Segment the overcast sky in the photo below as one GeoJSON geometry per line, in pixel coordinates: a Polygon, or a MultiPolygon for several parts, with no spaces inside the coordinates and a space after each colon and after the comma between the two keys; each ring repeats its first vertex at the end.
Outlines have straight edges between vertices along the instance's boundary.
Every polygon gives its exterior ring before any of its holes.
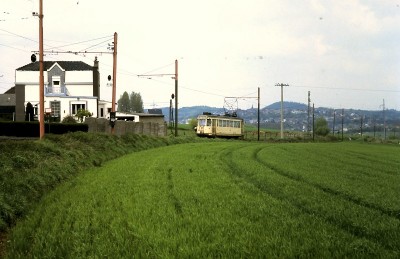
{"type": "MultiPolygon", "coordinates": [[[[257,106],[257,88],[261,90],[261,107],[280,101],[280,88],[277,83],[289,84],[284,90],[284,100],[307,103],[307,93],[311,90],[311,101],[317,107],[348,108],[380,110],[384,99],[386,108],[400,110],[400,0],[205,0],[199,1],[183,0],[109,1],[87,0],[43,0],[44,12],[44,50],[108,52],[107,45],[112,42],[114,32],[118,32],[118,50],[117,99],[125,90],[129,93],[133,91],[141,94],[146,108],[169,106],[170,97],[174,90],[174,80],[169,76],[137,77],[143,74],[175,74],[174,60],[179,61],[179,107],[203,105],[223,108],[227,101],[243,109],[257,106]],[[237,99],[224,97],[243,97],[237,99]]],[[[0,11],[0,94],[14,85],[15,69],[29,63],[32,51],[38,50],[38,34],[39,20],[31,14],[39,11],[39,0],[1,0],[0,11]]],[[[111,100],[111,88],[107,86],[107,76],[112,73],[112,54],[53,54],[47,53],[44,60],[80,60],[92,65],[96,55],[99,59],[101,78],[101,99],[111,100]]]]}

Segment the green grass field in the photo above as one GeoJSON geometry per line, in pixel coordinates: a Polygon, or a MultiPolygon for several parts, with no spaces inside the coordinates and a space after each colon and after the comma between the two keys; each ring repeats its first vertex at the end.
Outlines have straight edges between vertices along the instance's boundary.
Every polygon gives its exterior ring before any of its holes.
{"type": "Polygon", "coordinates": [[[382,145],[359,143],[312,143],[274,144],[225,141],[221,142],[179,144],[129,154],[91,169],[66,182],[44,197],[35,210],[17,224],[11,233],[6,256],[10,258],[175,258],[238,258],[315,257],[319,258],[344,257],[400,258],[400,145],[382,145]]]}

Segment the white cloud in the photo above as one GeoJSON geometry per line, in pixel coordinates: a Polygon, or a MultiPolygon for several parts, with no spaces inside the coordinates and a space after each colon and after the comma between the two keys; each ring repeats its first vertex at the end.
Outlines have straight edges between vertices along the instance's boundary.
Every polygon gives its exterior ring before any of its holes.
{"type": "Polygon", "coordinates": [[[362,4],[360,0],[349,0],[345,1],[336,1],[333,10],[333,14],[335,19],[345,28],[350,31],[356,32],[367,33],[377,33],[380,29],[380,25],[378,20],[374,12],[371,8],[372,7],[362,4]]]}

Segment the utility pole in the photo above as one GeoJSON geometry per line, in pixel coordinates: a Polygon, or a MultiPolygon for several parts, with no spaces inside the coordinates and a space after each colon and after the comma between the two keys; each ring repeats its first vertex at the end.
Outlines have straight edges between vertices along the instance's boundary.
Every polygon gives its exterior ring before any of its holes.
{"type": "Polygon", "coordinates": [[[43,0],[40,0],[39,3],[39,57],[39,68],[40,72],[39,79],[39,128],[40,141],[44,138],[45,133],[44,118],[44,72],[44,68],[43,47],[43,0]]]}
{"type": "Polygon", "coordinates": [[[178,135],[178,60],[175,60],[175,137],[179,136],[178,135]]]}
{"type": "Polygon", "coordinates": [[[376,135],[376,124],[375,117],[373,117],[373,123],[374,127],[373,125],[374,133],[374,139],[376,135]]]}
{"type": "Polygon", "coordinates": [[[335,134],[335,122],[336,112],[334,108],[333,113],[333,124],[332,131],[334,137],[335,134]]]}
{"type": "Polygon", "coordinates": [[[341,121],[342,126],[341,131],[341,138],[343,142],[343,137],[344,123],[344,108],[342,108],[341,121]]]}
{"type": "Polygon", "coordinates": [[[311,129],[310,116],[311,102],[310,95],[310,91],[308,91],[308,103],[307,118],[307,133],[310,133],[311,129]]]}
{"type": "Polygon", "coordinates": [[[260,87],[258,87],[258,142],[260,139],[260,87]]]}
{"type": "Polygon", "coordinates": [[[363,117],[361,114],[360,121],[360,134],[362,138],[363,135],[363,117]]]}
{"type": "Polygon", "coordinates": [[[173,121],[172,105],[172,97],[170,100],[169,115],[169,127],[172,127],[173,121]]]}
{"type": "MultiPolygon", "coordinates": [[[[114,33],[113,58],[113,77],[112,96],[112,112],[116,112],[115,108],[116,98],[116,83],[117,65],[117,40],[118,36],[116,32],[114,33]]],[[[114,127],[111,127],[111,134],[114,134],[114,127]]]]}
{"type": "Polygon", "coordinates": [[[313,102],[312,111],[312,123],[313,121],[312,126],[313,129],[312,130],[313,133],[312,134],[313,142],[315,139],[315,113],[314,104],[313,102]]]}
{"type": "Polygon", "coordinates": [[[281,84],[276,84],[276,86],[280,86],[281,88],[281,139],[285,138],[284,137],[283,130],[283,86],[290,86],[287,84],[279,83],[281,84]]]}
{"type": "Polygon", "coordinates": [[[385,109],[385,101],[383,98],[383,113],[384,127],[384,140],[386,140],[386,124],[385,109]]]}

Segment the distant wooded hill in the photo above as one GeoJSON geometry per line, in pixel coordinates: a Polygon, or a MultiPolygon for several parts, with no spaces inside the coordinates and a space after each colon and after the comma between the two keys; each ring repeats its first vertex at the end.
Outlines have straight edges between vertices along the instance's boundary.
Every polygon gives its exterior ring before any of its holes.
{"type": "MultiPolygon", "coordinates": [[[[386,124],[389,127],[396,128],[400,128],[400,111],[392,110],[385,110],[385,113],[381,110],[370,111],[366,110],[344,109],[344,124],[350,128],[359,128],[362,117],[363,119],[363,123],[368,126],[377,125],[377,126],[386,124]]],[[[312,117],[312,110],[308,115],[308,107],[306,104],[294,102],[283,102],[284,112],[285,128],[289,130],[303,130],[306,125],[308,125],[309,117],[312,117]]],[[[195,118],[204,112],[209,112],[213,114],[218,114],[222,115],[226,112],[224,108],[220,108],[205,106],[179,107],[179,123],[186,123],[191,119],[195,118]]],[[[280,123],[280,115],[281,103],[277,102],[260,108],[260,121],[270,127],[279,127],[280,123]]],[[[331,125],[335,119],[336,124],[341,123],[341,117],[342,109],[336,109],[320,107],[315,107],[315,118],[324,117],[331,125]]],[[[257,106],[246,110],[238,110],[237,112],[238,116],[243,118],[248,123],[257,123],[258,116],[257,111],[257,106]]],[[[167,122],[169,121],[169,107],[164,107],[162,111],[167,122]]]]}
{"type": "MultiPolygon", "coordinates": [[[[284,109],[301,110],[307,110],[307,106],[308,107],[306,104],[294,102],[285,102],[283,103],[284,109]]],[[[281,104],[280,102],[276,102],[274,103],[269,105],[262,109],[274,109],[276,110],[281,108],[281,104]]]]}

